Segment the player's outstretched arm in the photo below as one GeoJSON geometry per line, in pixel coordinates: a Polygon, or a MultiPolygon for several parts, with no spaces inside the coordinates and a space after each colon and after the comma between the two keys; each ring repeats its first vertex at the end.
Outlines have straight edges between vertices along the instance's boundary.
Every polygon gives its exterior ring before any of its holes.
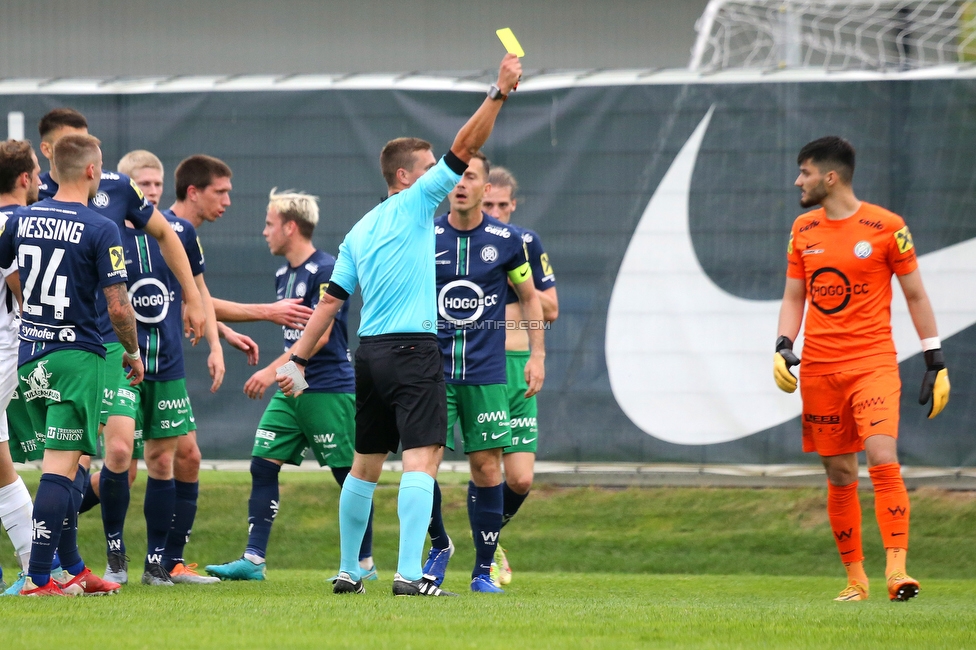
{"type": "Polygon", "coordinates": [[[207,317],[205,335],[210,351],[208,358],[208,368],[212,381],[211,392],[215,393],[221,386],[225,373],[225,365],[212,299],[202,273],[193,277],[202,297],[207,317]]]}
{"type": "Polygon", "coordinates": [[[217,327],[220,336],[226,340],[231,346],[245,353],[248,365],[257,365],[259,358],[259,346],[253,339],[234,330],[218,320],[217,327]]]}
{"type": "MultiPolygon", "coordinates": [[[[317,305],[300,338],[291,346],[289,357],[293,354],[299,358],[308,359],[311,355],[316,344],[329,330],[332,325],[336,315],[345,302],[327,292],[317,305]]],[[[294,383],[290,377],[280,375],[275,378],[282,391],[287,395],[293,395],[294,383]]],[[[298,365],[299,370],[304,376],[304,365],[298,365]]]]}
{"type": "Polygon", "coordinates": [[[528,385],[525,397],[531,397],[541,390],[545,377],[544,321],[542,304],[530,276],[528,280],[514,285],[515,290],[518,295],[521,309],[528,325],[528,333],[530,348],[530,356],[525,367],[525,378],[528,385]]]}
{"type": "MultiPolygon", "coordinates": [[[[483,103],[457,134],[450,151],[462,161],[468,163],[475,153],[479,151],[487,140],[493,128],[494,124],[504,100],[487,98],[483,103]]],[[[504,95],[510,94],[517,84],[522,74],[521,64],[519,58],[513,54],[507,54],[501,64],[496,85],[504,95]]]]}
{"type": "Polygon", "coordinates": [[[127,288],[125,282],[106,286],[103,290],[107,303],[107,310],[116,335],[126,351],[123,357],[123,365],[130,368],[127,377],[130,381],[130,386],[135,386],[143,380],[144,370],[138,343],[135,313],[129,301],[127,288]]]}
{"type": "Polygon", "coordinates": [[[254,304],[240,303],[214,298],[214,306],[218,322],[244,322],[267,321],[295,329],[303,329],[312,313],[312,309],[302,304],[302,298],[285,299],[265,304],[254,304]]]}
{"type": "Polygon", "coordinates": [[[797,379],[789,369],[797,365],[801,362],[792,351],[793,344],[799,332],[802,322],[805,303],[805,284],[802,279],[792,278],[787,278],[782,305],[779,316],[778,335],[774,356],[774,378],[778,387],[785,392],[792,393],[797,389],[797,379]]]}
{"type": "MultiPolygon", "coordinates": [[[[254,373],[247,381],[244,386],[244,393],[251,399],[263,399],[266,390],[276,383],[277,369],[289,361],[292,352],[289,348],[265,368],[254,373]]],[[[310,358],[319,352],[328,342],[334,324],[334,320],[325,333],[315,345],[308,358],[310,358]]]]}
{"type": "Polygon", "coordinates": [[[936,417],[945,407],[949,399],[950,385],[933,310],[921,279],[920,271],[916,270],[898,277],[905,296],[908,308],[922,345],[926,366],[919,397],[919,403],[923,405],[931,401],[931,406],[928,415],[929,419],[936,417]]]}
{"type": "Polygon", "coordinates": [[[192,331],[191,341],[194,346],[204,335],[206,328],[206,313],[200,293],[194,281],[193,276],[183,244],[160,211],[155,209],[144,229],[158,241],[161,253],[168,267],[175,275],[182,288],[186,308],[184,314],[184,328],[188,333],[192,331]]]}

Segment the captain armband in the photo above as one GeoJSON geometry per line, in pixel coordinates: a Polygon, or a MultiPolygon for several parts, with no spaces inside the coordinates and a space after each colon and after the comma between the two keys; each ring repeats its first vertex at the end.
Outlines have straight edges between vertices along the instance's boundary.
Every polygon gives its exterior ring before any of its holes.
{"type": "Polygon", "coordinates": [[[517,268],[508,272],[508,277],[514,285],[520,284],[532,278],[532,273],[530,264],[527,261],[517,268]]]}

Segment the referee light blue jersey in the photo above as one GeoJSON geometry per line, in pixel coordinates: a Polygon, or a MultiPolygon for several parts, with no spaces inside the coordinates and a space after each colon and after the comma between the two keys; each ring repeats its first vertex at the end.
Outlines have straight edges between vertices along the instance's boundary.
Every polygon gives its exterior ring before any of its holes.
{"type": "Polygon", "coordinates": [[[449,151],[440,161],[424,174],[410,187],[388,198],[365,215],[349,232],[340,246],[328,293],[342,299],[353,293],[357,284],[361,285],[363,300],[359,337],[398,333],[436,333],[435,233],[433,219],[436,209],[458,182],[467,165],[449,151]]]}

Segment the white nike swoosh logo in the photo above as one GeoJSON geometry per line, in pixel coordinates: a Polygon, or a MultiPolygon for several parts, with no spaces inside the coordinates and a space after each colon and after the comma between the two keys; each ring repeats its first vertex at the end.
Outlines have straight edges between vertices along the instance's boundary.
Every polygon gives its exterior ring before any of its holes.
{"type": "Polygon", "coordinates": [[[445,251],[438,252],[435,254],[435,258],[438,257],[439,257],[450,252],[449,250],[445,250],[445,251]]]}
{"type": "Polygon", "coordinates": [[[533,442],[537,439],[537,437],[535,438],[529,439],[525,439],[523,438],[520,442],[520,444],[529,444],[533,442]]]}
{"type": "MultiPolygon", "coordinates": [[[[623,259],[610,300],[606,328],[605,353],[611,387],[618,404],[631,421],[648,434],[670,443],[692,445],[721,443],[743,438],[790,420],[801,414],[800,393],[786,394],[777,389],[772,378],[772,355],[781,300],[750,300],[731,295],[714,284],[701,267],[694,251],[687,218],[692,177],[698,153],[715,107],[711,108],[678,154],[647,205],[623,259]]],[[[976,323],[976,238],[923,255],[917,259],[943,340],[976,323]]],[[[894,287],[892,306],[892,329],[899,362],[922,351],[900,286],[894,287]]]]}
{"type": "Polygon", "coordinates": [[[506,431],[499,434],[491,434],[491,438],[492,440],[496,440],[510,433],[509,431],[506,431]]]}
{"type": "Polygon", "coordinates": [[[181,425],[185,420],[186,419],[182,419],[178,421],[173,421],[171,422],[171,426],[176,427],[181,425]]]}

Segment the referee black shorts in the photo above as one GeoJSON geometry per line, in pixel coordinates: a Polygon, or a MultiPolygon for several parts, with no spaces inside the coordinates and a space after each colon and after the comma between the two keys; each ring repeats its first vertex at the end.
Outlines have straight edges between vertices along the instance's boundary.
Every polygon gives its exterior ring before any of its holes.
{"type": "Polygon", "coordinates": [[[434,334],[386,334],[361,338],[355,357],[356,405],[356,434],[355,451],[361,454],[396,453],[400,444],[404,450],[428,446],[445,444],[447,424],[446,394],[442,356],[434,334]]]}

